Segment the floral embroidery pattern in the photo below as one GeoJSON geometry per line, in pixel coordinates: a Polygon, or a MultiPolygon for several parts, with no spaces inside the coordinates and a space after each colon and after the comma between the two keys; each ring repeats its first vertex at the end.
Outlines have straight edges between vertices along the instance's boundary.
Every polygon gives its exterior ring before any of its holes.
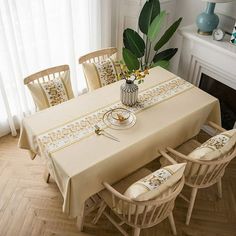
{"type": "Polygon", "coordinates": [[[102,60],[104,61],[94,63],[99,75],[100,80],[101,84],[102,87],[115,82],[118,80],[117,75],[114,64],[112,60],[113,59],[108,58],[107,60],[102,60]]]}
{"type": "Polygon", "coordinates": [[[67,95],[66,90],[62,82],[61,78],[58,77],[43,83],[41,85],[44,91],[47,98],[48,102],[50,106],[54,106],[59,104],[68,100],[68,96],[67,95]]]}
{"type": "Polygon", "coordinates": [[[229,140],[230,138],[228,136],[221,134],[211,138],[204,143],[198,148],[196,149],[206,148],[210,148],[214,150],[218,150],[222,148],[229,140]]]}
{"type": "Polygon", "coordinates": [[[54,152],[66,146],[70,145],[91,134],[94,133],[94,125],[96,124],[103,128],[107,128],[103,121],[103,117],[104,113],[112,109],[120,107],[128,108],[131,112],[136,113],[165,100],[170,98],[187,90],[194,87],[193,85],[186,81],[179,78],[175,78],[165,82],[154,87],[148,89],[144,91],[139,94],[139,101],[136,105],[132,107],[127,107],[120,103],[122,102],[117,102],[107,107],[101,109],[85,116],[77,119],[67,124],[49,131],[45,133],[38,136],[37,139],[39,146],[41,150],[45,150],[50,153],[50,152],[54,152]]]}
{"type": "Polygon", "coordinates": [[[149,190],[153,190],[157,188],[169,178],[172,174],[167,170],[163,168],[164,169],[160,169],[146,177],[138,181],[137,184],[139,184],[143,185],[149,189],[149,190]]]}

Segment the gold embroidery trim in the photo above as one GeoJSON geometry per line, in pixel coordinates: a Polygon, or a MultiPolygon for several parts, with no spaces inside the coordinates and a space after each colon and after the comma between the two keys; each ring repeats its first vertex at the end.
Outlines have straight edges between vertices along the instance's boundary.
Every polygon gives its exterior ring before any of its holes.
{"type": "MultiPolygon", "coordinates": [[[[56,134],[56,129],[55,127],[51,129],[48,131],[41,133],[47,135],[49,131],[55,130],[51,137],[49,135],[48,137],[53,140],[51,147],[55,150],[51,151],[50,152],[50,153],[54,153],[57,151],[67,147],[93,134],[94,133],[90,131],[91,127],[81,126],[83,124],[79,122],[86,122],[90,125],[89,119],[81,120],[85,117],[94,114],[94,118],[95,120],[99,118],[100,117],[96,117],[96,110],[78,118],[73,119],[73,121],[70,121],[63,125],[59,125],[57,127],[62,129],[58,131],[57,130],[57,134],[59,131],[60,138],[57,140],[62,142],[67,139],[63,138],[68,134],[63,134],[63,127],[64,126],[69,123],[74,123],[72,122],[78,120],[79,125],[78,130],[76,130],[73,136],[77,134],[77,135],[76,139],[71,141],[71,140],[68,135],[67,142],[69,143],[65,143],[60,147],[55,147],[54,144],[56,145],[55,141],[54,140],[56,134]],[[83,137],[78,137],[78,132],[83,132],[84,129],[85,133],[85,134],[82,133],[83,137]],[[86,134],[86,128],[89,133],[86,134]]],[[[163,83],[166,83],[166,86],[172,86],[174,90],[180,88],[177,86],[185,85],[186,82],[186,87],[182,88],[184,90],[180,91],[176,91],[176,94],[170,94],[168,98],[163,98],[163,100],[158,101],[155,101],[155,96],[156,98],[161,95],[160,93],[152,97],[150,97],[154,99],[153,104],[146,104],[146,107],[144,108],[138,106],[134,108],[134,112],[137,113],[158,104],[174,97],[192,88],[194,88],[194,86],[183,80],[177,77],[175,77],[175,78],[164,81],[161,83],[148,88],[142,91],[140,96],[142,96],[144,102],[146,101],[150,102],[149,100],[145,100],[145,91],[150,90],[155,87],[158,89],[163,83]],[[171,80],[173,80],[173,82],[171,85],[171,80]]],[[[75,124],[71,124],[71,127],[66,127],[64,130],[66,132],[74,127],[75,129],[75,124]]],[[[102,108],[97,109],[97,111],[101,111],[101,113],[103,109],[109,108],[109,105],[107,105],[102,108]]],[[[118,102],[113,102],[112,105],[114,105],[118,102]]],[[[167,88],[163,87],[166,89],[172,89],[168,87],[167,88]]],[[[147,96],[152,96],[149,94],[147,94],[147,96]]],[[[41,135],[37,135],[38,138],[41,135]]],[[[48,138],[45,136],[46,140],[48,138]]],[[[155,89],[154,92],[155,94],[155,89]]]]}
{"type": "MultiPolygon", "coordinates": [[[[98,111],[107,108],[105,107],[109,107],[117,103],[118,101],[119,103],[119,100],[115,100],[117,101],[108,104],[93,111],[88,112],[83,115],[80,116],[75,118],[62,123],[49,129],[38,134],[36,135],[39,136],[45,133],[49,133],[48,132],[60,127],[66,125],[75,121],[79,119],[81,119],[92,114],[97,112],[98,111]]],[[[176,76],[174,77],[169,79],[158,84],[158,85],[154,85],[146,89],[140,91],[140,93],[144,92],[155,87],[159,85],[162,85],[162,84],[174,79],[179,78],[176,76]]],[[[166,99],[163,101],[167,101],[169,99],[175,97],[173,96],[171,97],[166,99]]],[[[175,95],[176,96],[182,93],[182,92],[175,95]]],[[[188,90],[184,90],[183,92],[187,91],[188,90]]],[[[190,87],[189,89],[191,89],[190,87]]],[[[154,105],[156,105],[155,103],[154,105]]],[[[145,110],[144,108],[143,110],[145,110]]]]}

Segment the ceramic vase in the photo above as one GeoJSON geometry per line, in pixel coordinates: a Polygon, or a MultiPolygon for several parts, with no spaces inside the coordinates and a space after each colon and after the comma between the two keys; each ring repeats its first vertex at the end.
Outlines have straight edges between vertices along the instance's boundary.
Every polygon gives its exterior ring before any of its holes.
{"type": "Polygon", "coordinates": [[[132,106],[136,104],[138,100],[138,86],[131,80],[126,80],[126,82],[121,85],[120,90],[120,98],[122,103],[127,106],[132,106]]]}

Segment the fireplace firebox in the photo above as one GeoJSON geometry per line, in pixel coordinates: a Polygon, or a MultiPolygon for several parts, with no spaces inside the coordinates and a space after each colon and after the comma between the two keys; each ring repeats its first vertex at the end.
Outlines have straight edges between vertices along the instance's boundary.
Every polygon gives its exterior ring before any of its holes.
{"type": "Polygon", "coordinates": [[[200,82],[199,87],[203,90],[210,94],[219,99],[221,108],[221,112],[222,126],[226,129],[231,129],[235,127],[236,117],[236,90],[218,81],[203,73],[202,73],[200,82]]]}

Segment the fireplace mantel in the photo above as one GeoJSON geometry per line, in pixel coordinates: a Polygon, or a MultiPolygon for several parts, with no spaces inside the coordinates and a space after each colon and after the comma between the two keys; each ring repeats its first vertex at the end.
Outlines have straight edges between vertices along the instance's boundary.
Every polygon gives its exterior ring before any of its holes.
{"type": "Polygon", "coordinates": [[[179,64],[178,74],[183,78],[198,86],[200,81],[201,75],[203,73],[208,75],[234,89],[236,89],[236,46],[229,43],[230,36],[226,35],[224,41],[216,41],[212,39],[212,36],[203,36],[198,34],[196,26],[192,25],[192,26],[183,27],[179,32],[182,36],[182,47],[180,59],[179,64]]]}

